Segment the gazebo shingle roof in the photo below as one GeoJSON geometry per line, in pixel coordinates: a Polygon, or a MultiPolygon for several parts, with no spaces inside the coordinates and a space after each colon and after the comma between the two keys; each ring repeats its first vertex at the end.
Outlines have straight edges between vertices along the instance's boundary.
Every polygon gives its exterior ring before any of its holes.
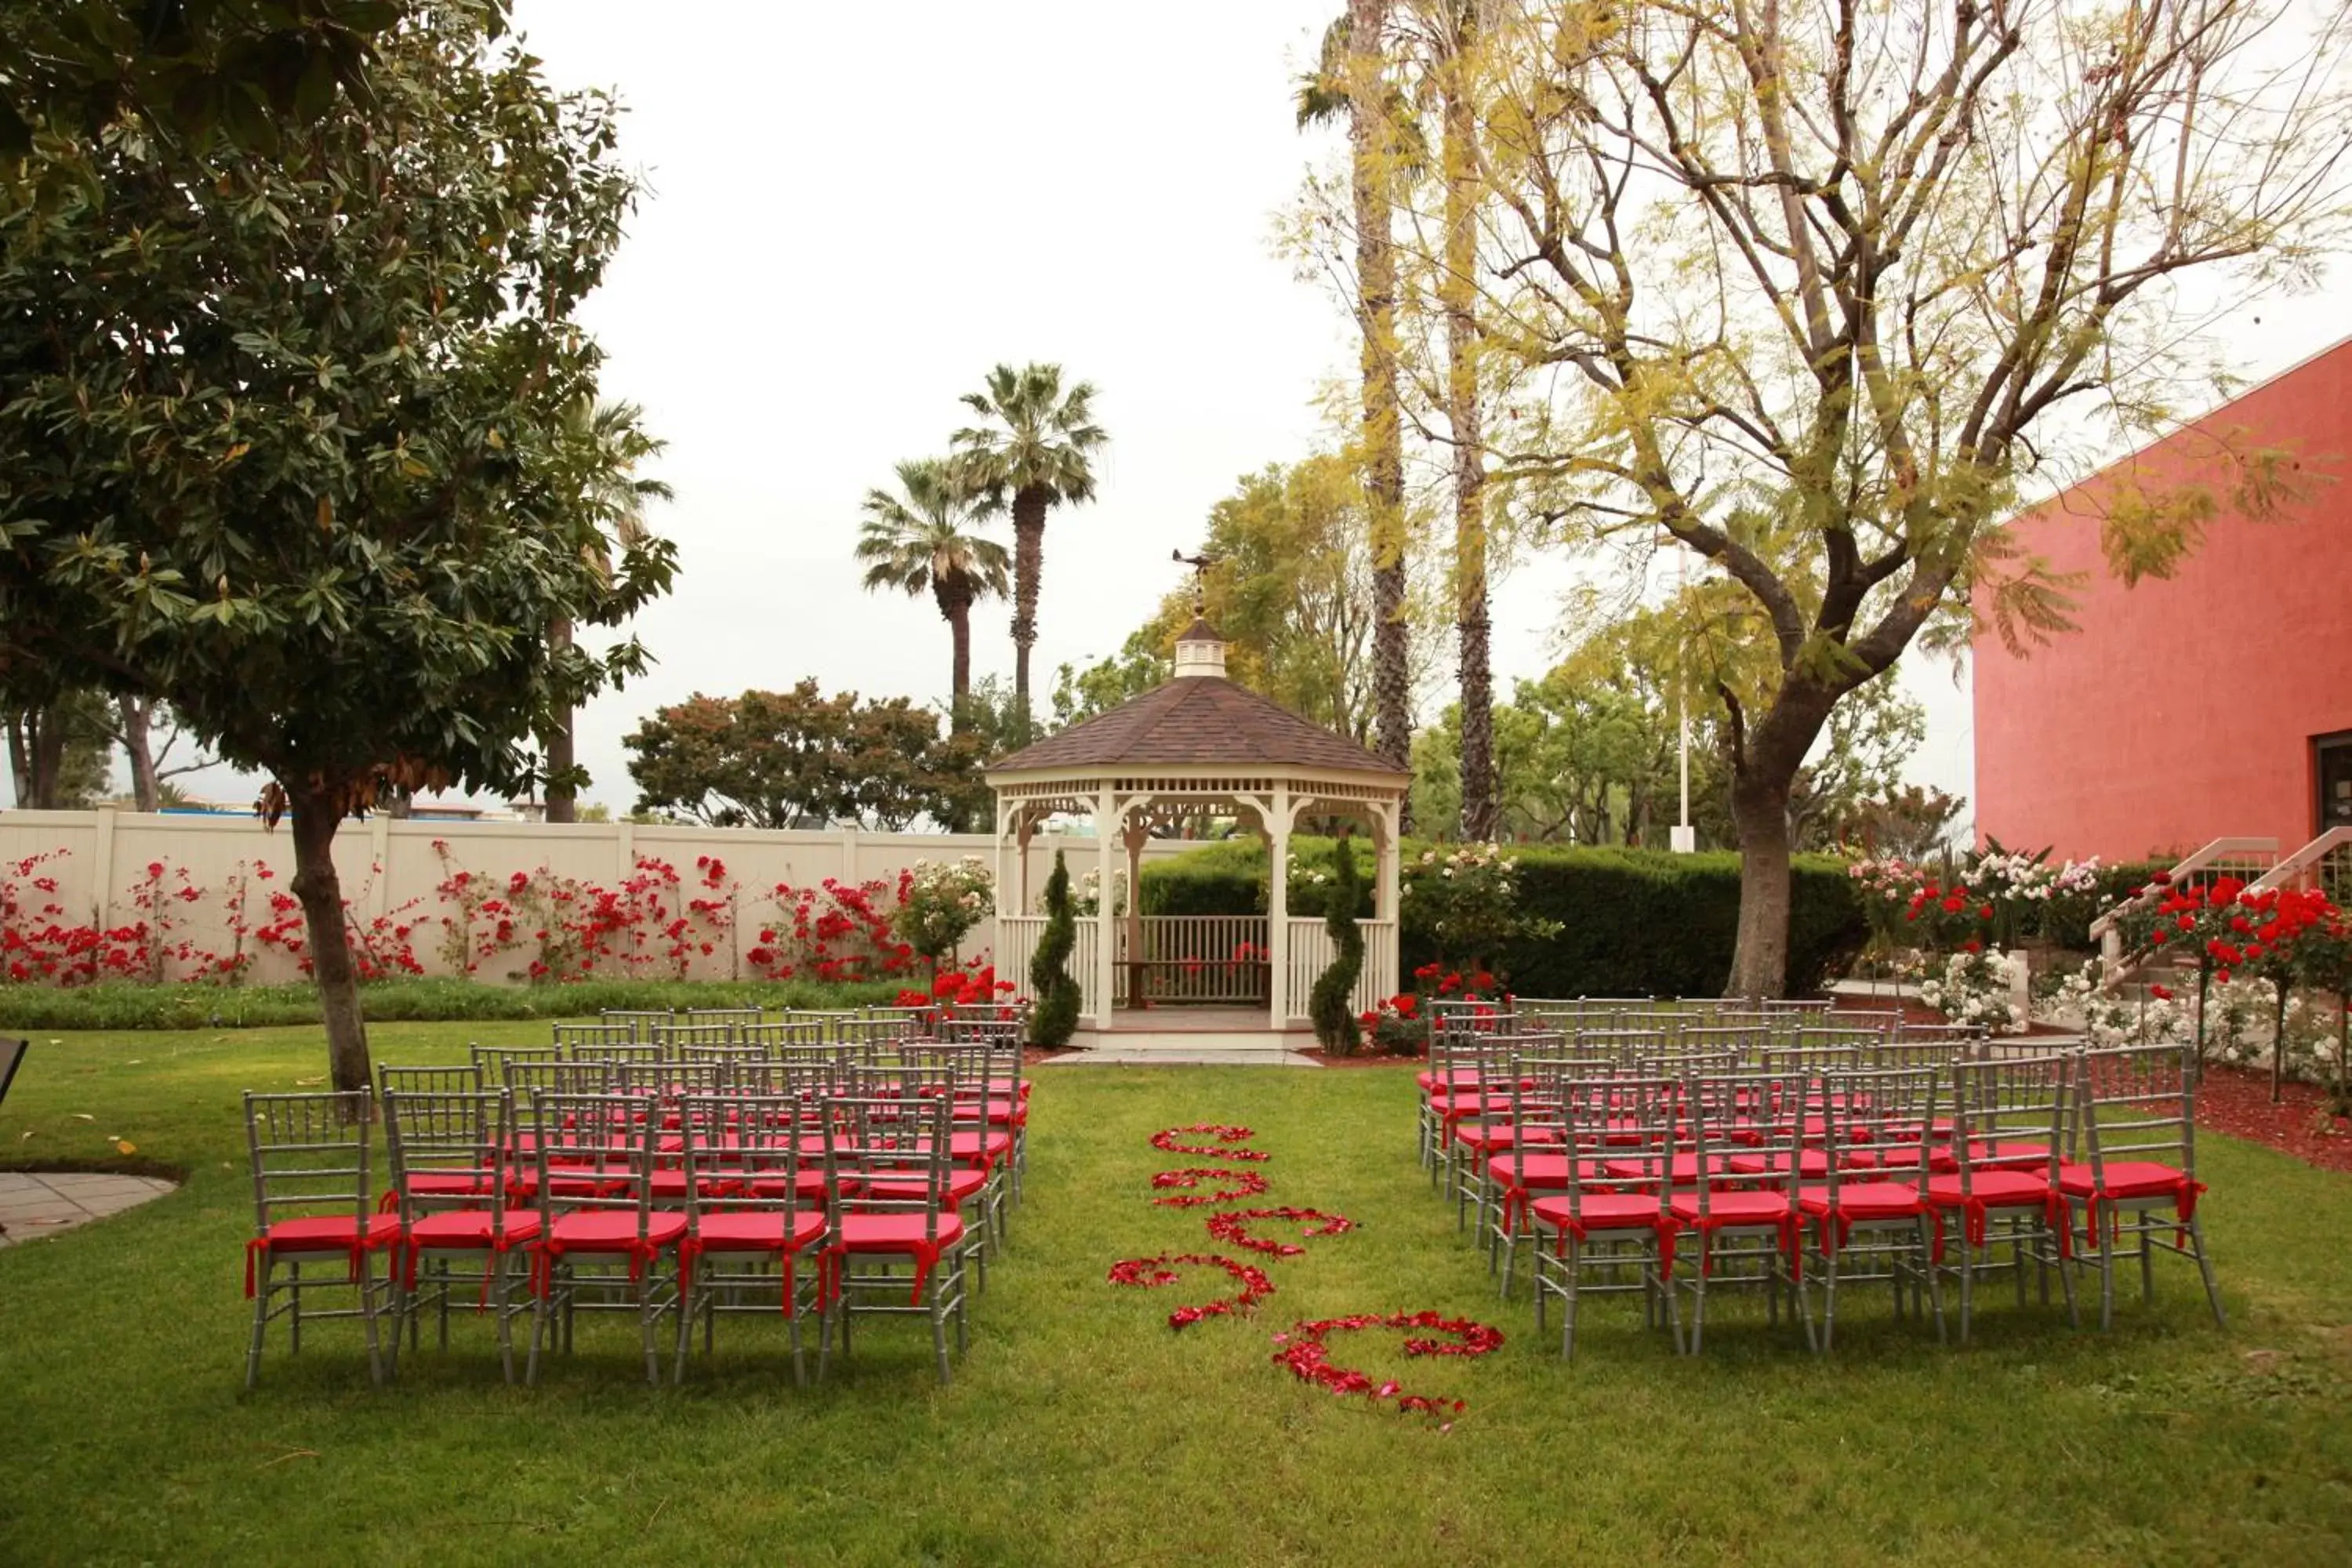
{"type": "Polygon", "coordinates": [[[1402,775],[1408,771],[1225,679],[1203,676],[1174,679],[1138,698],[988,764],[987,773],[1151,765],[1285,765],[1322,770],[1402,775]]]}

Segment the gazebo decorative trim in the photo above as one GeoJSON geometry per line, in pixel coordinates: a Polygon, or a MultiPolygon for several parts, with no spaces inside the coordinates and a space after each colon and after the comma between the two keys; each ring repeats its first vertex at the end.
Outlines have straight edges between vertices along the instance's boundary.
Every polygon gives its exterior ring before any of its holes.
{"type": "MultiPolygon", "coordinates": [[[[1288,909],[1289,844],[1304,814],[1354,816],[1369,831],[1378,863],[1372,919],[1363,922],[1368,958],[1356,996],[1360,1008],[1396,990],[1399,831],[1409,774],[1356,743],[1320,729],[1225,679],[1224,645],[1201,620],[1179,639],[1175,676],[1163,687],[993,763],[986,773],[996,800],[1000,968],[1023,980],[1044,918],[1030,912],[1029,848],[1034,831],[1056,815],[1094,818],[1098,849],[1097,910],[1082,923],[1072,967],[1084,998],[1081,1017],[1097,1029],[1108,1028],[1119,1003],[1144,1005],[1172,981],[1213,971],[1230,984],[1262,978],[1269,1027],[1281,1030],[1304,1018],[1306,993],[1331,952],[1321,921],[1292,918],[1288,909]],[[1267,912],[1263,916],[1143,916],[1138,909],[1141,851],[1154,827],[1205,814],[1251,819],[1268,847],[1267,912]],[[1123,864],[1129,908],[1122,914],[1113,894],[1123,864]]],[[[1233,1000],[1175,983],[1177,999],[1233,1000]]]]}

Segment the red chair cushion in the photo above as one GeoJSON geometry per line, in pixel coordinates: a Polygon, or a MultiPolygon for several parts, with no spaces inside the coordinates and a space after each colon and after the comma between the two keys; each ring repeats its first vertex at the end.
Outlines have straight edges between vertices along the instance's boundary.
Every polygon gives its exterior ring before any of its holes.
{"type": "MultiPolygon", "coordinates": [[[[1969,1190],[1978,1202],[1989,1207],[2039,1206],[2047,1202],[2052,1189],[2044,1177],[2014,1171],[1982,1169],[1972,1173],[1969,1190]]],[[[1929,1201],[1943,1206],[1958,1206],[1964,1199],[1959,1175],[1931,1176],[1928,1185],[1929,1201]]]]}
{"type": "MultiPolygon", "coordinates": [[[[418,1218],[407,1230],[411,1246],[419,1249],[487,1248],[492,1244],[494,1215],[489,1210],[460,1210],[434,1214],[418,1218]]],[[[503,1215],[504,1235],[509,1243],[523,1242],[536,1237],[541,1226],[541,1215],[533,1209],[508,1209],[503,1215]]]]}
{"type": "Polygon", "coordinates": [[[773,1252],[800,1251],[823,1237],[825,1222],[822,1214],[796,1214],[788,1236],[781,1210],[719,1212],[699,1217],[698,1249],[702,1252],[758,1251],[773,1252]]]}
{"type": "MultiPolygon", "coordinates": [[[[1728,1169],[1732,1173],[1750,1175],[1785,1173],[1790,1166],[1787,1153],[1777,1152],[1769,1154],[1736,1154],[1728,1157],[1728,1169]]],[[[1800,1149],[1797,1163],[1800,1179],[1824,1179],[1829,1172],[1829,1160],[1825,1152],[1816,1148],[1800,1149]]]]}
{"type": "MultiPolygon", "coordinates": [[[[1862,1183],[1841,1184],[1836,1193],[1836,1210],[1850,1218],[1898,1218],[1915,1215],[1923,1209],[1922,1200],[1915,1188],[1893,1183],[1862,1183]]],[[[1799,1200],[1801,1210],[1809,1215],[1824,1215],[1832,1212],[1831,1194],[1826,1187],[1801,1187],[1799,1200]]]]}
{"type": "MultiPolygon", "coordinates": [[[[1639,1182],[1649,1178],[1658,1162],[1619,1156],[1602,1161],[1604,1171],[1612,1179],[1639,1182]]],[[[1668,1163],[1668,1181],[1675,1186],[1696,1184],[1699,1173],[1698,1156],[1693,1152],[1674,1154],[1668,1163]]],[[[1734,1173],[1733,1161],[1741,1157],[1718,1154],[1707,1156],[1711,1173],[1718,1177],[1734,1173]]]]}
{"type": "Polygon", "coordinates": [[[1456,1128],[1454,1141],[1474,1151],[1514,1148],[1523,1142],[1530,1146],[1559,1144],[1563,1139],[1562,1129],[1540,1125],[1523,1129],[1505,1123],[1456,1128]]]}
{"type": "MultiPolygon", "coordinates": [[[[1658,1197],[1654,1194],[1587,1194],[1581,1197],[1578,1215],[1586,1229],[1653,1227],[1664,1215],[1658,1197]]],[[[1545,1198],[1536,1201],[1531,1210],[1538,1223],[1559,1228],[1570,1221],[1570,1202],[1565,1198],[1545,1198]]]]}
{"type": "MultiPolygon", "coordinates": [[[[839,1246],[845,1251],[875,1253],[915,1253],[923,1247],[927,1216],[915,1214],[852,1214],[841,1215],[839,1246]]],[[[935,1246],[942,1248],[960,1240],[965,1228],[960,1215],[942,1211],[936,1219],[935,1246]]]]}
{"type": "MultiPolygon", "coordinates": [[[[977,1169],[951,1168],[947,1175],[946,1198],[950,1204],[960,1205],[983,1190],[988,1183],[988,1173],[977,1169]]],[[[862,1195],[888,1200],[911,1201],[923,1199],[929,1184],[919,1180],[910,1182],[883,1181],[865,1184],[859,1189],[862,1195]]]]}
{"type": "Polygon", "coordinates": [[[1966,1157],[1975,1167],[2016,1170],[2045,1171],[2052,1153],[2050,1146],[2044,1143],[1993,1140],[1973,1140],[1967,1145],[1966,1157]]]}
{"type": "MultiPolygon", "coordinates": [[[[1708,1217],[1717,1225],[1769,1225],[1788,1219],[1791,1212],[1784,1194],[1716,1190],[1709,1193],[1708,1217]]],[[[1671,1198],[1667,1211],[1677,1220],[1695,1222],[1700,1218],[1699,1201],[1697,1194],[1677,1194],[1671,1198]]]]}
{"type": "MultiPolygon", "coordinates": [[[[1495,1156],[1488,1163],[1489,1173],[1500,1185],[1525,1191],[1564,1190],[1570,1183],[1569,1154],[1563,1153],[1518,1153],[1495,1156]]],[[[1610,1176],[1603,1161],[1588,1159],[1578,1162],[1580,1178],[1586,1183],[1613,1183],[1622,1179],[1610,1176]]]]}
{"type": "MultiPolygon", "coordinates": [[[[564,1252],[632,1251],[637,1238],[637,1215],[633,1211],[579,1211],[559,1216],[548,1233],[548,1238],[564,1252]]],[[[646,1239],[650,1247],[671,1246],[687,1233],[687,1217],[677,1211],[656,1210],[647,1218],[646,1239]]]]}
{"type": "Polygon", "coordinates": [[[2179,1193],[2185,1177],[2179,1170],[2153,1162],[2108,1162],[2104,1166],[2105,1180],[2103,1189],[2095,1184],[2093,1168],[2087,1164],[2065,1163],[2060,1167],[2059,1189],[2072,1198],[2088,1198],[2095,1194],[2109,1201],[2157,1196],[2174,1196],[2179,1193]]]}
{"type": "Polygon", "coordinates": [[[401,1236],[401,1223],[396,1214],[370,1215],[363,1237],[352,1215],[310,1216],[273,1222],[260,1239],[269,1252],[350,1252],[356,1238],[365,1247],[390,1245],[401,1236]]]}

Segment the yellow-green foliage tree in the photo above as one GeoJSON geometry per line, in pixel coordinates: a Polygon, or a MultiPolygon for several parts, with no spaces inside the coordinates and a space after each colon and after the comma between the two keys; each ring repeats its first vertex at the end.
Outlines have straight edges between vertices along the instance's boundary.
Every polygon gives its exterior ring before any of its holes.
{"type": "MultiPolygon", "coordinates": [[[[2000,527],[2026,494],[2115,446],[2168,427],[2209,345],[2195,336],[2217,300],[2304,279],[2345,231],[2344,23],[2279,0],[2151,0],[2095,8],[2047,0],[1696,0],[1669,8],[1591,0],[1516,0],[1494,10],[1477,153],[1492,232],[1479,308],[1486,340],[1541,375],[1546,394],[1510,409],[1492,438],[1496,479],[1561,532],[1647,555],[1662,534],[1703,558],[1747,597],[1769,637],[1768,677],[1753,689],[1721,685],[1744,878],[1731,994],[1778,994],[1786,980],[1790,787],[1840,702],[1889,668],[1936,623],[1964,625],[1969,607],[2020,645],[2067,627],[2067,584],[2005,542],[2000,527]]],[[[2141,495],[2104,520],[2107,553],[2126,574],[2169,570],[2221,494],[2258,515],[2281,502],[2287,464],[2280,452],[2241,447],[2185,489],[2141,495]]]]}

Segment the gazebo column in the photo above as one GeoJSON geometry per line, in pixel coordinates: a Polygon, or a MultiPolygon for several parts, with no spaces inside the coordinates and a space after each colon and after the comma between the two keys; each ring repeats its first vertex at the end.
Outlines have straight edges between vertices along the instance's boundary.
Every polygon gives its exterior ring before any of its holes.
{"type": "Polygon", "coordinates": [[[1287,858],[1293,806],[1287,784],[1276,783],[1270,809],[1263,816],[1269,864],[1268,912],[1269,1006],[1271,1026],[1277,1030],[1286,1027],[1289,1016],[1288,977],[1290,942],[1287,905],[1287,858]]]}
{"type": "MultiPolygon", "coordinates": [[[[1128,912],[1126,921],[1129,957],[1134,960],[1146,959],[1140,904],[1140,864],[1142,848],[1150,836],[1150,822],[1139,820],[1128,824],[1120,837],[1126,854],[1128,912]]],[[[1130,969],[1130,1005],[1141,1007],[1145,1000],[1141,980],[1149,970],[1130,969]]],[[[1109,900],[1108,889],[1104,896],[1109,900]]]]}
{"type": "Polygon", "coordinates": [[[1405,989],[1401,969],[1401,842],[1399,831],[1400,805],[1394,801],[1374,803],[1372,815],[1377,853],[1376,917],[1387,922],[1381,940],[1385,946],[1384,985],[1390,992],[1405,989]]]}
{"type": "Polygon", "coordinates": [[[1098,853],[1097,927],[1097,931],[1093,1015],[1096,1028],[1108,1030],[1116,1008],[1117,935],[1114,856],[1124,828],[1124,813],[1115,791],[1106,783],[1097,798],[1096,816],[1098,853]]]}

